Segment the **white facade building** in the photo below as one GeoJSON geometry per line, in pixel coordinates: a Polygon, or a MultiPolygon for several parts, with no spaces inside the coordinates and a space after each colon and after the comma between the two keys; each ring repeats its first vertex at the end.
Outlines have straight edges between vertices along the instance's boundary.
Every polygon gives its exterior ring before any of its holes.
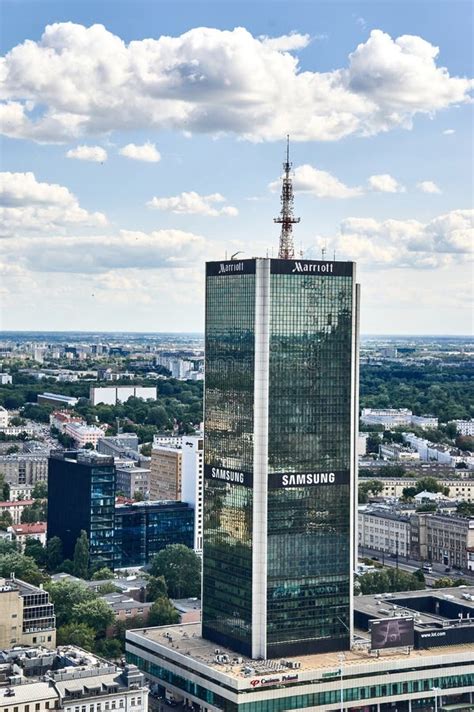
{"type": "Polygon", "coordinates": [[[367,440],[369,436],[369,433],[359,433],[358,435],[357,446],[357,452],[358,456],[364,456],[367,452],[367,440]]]}
{"type": "Polygon", "coordinates": [[[10,374],[4,373],[0,373],[0,385],[5,385],[12,384],[12,377],[10,374]]]}
{"type": "Polygon", "coordinates": [[[411,424],[419,427],[423,429],[436,429],[438,426],[438,418],[430,416],[420,416],[412,415],[411,424]]]}
{"type": "Polygon", "coordinates": [[[8,412],[4,407],[0,406],[0,428],[6,428],[8,425],[8,418],[9,420],[8,412]]]}
{"type": "Polygon", "coordinates": [[[100,427],[84,425],[73,422],[64,424],[64,433],[72,438],[76,442],[77,447],[81,448],[90,443],[96,448],[98,440],[104,436],[104,432],[100,427]]]}
{"type": "Polygon", "coordinates": [[[203,521],[203,457],[204,453],[203,444],[203,435],[196,436],[184,436],[182,446],[182,471],[181,500],[193,506],[195,514],[194,531],[194,550],[200,555],[202,555],[203,521]]]}
{"type": "Polygon", "coordinates": [[[359,546],[370,548],[389,554],[397,554],[403,557],[409,556],[410,548],[410,521],[408,516],[398,515],[382,510],[372,510],[359,510],[358,517],[358,528],[359,546]]]}
{"type": "Polygon", "coordinates": [[[474,420],[455,420],[454,422],[456,426],[456,429],[459,434],[463,436],[474,436],[474,420]]]}
{"type": "Polygon", "coordinates": [[[411,424],[412,411],[407,409],[379,409],[363,408],[361,415],[361,422],[367,424],[382,424],[387,428],[411,424]]]}
{"type": "Polygon", "coordinates": [[[115,405],[119,402],[124,403],[131,397],[140,398],[144,400],[157,400],[157,387],[129,386],[111,386],[109,387],[91,387],[90,392],[90,400],[92,405],[104,404],[111,405],[115,405]]]}

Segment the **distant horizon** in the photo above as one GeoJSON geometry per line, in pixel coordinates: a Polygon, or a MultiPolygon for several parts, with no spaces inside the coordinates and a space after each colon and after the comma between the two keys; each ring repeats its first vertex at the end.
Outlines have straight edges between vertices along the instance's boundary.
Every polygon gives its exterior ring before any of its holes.
{"type": "MultiPolygon", "coordinates": [[[[204,336],[204,331],[200,332],[188,331],[135,331],[131,330],[117,331],[84,329],[76,330],[18,329],[16,330],[0,330],[0,335],[7,334],[99,334],[122,335],[134,334],[135,335],[159,335],[204,336]]],[[[474,339],[474,334],[451,334],[441,333],[437,334],[429,333],[424,334],[420,333],[415,334],[405,333],[361,333],[361,338],[369,338],[371,337],[384,338],[455,338],[474,339]]]]}

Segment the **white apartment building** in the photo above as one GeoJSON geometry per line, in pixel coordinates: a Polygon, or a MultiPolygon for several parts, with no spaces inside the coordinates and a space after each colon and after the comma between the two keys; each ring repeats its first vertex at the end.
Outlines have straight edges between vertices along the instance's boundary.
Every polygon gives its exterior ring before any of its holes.
{"type": "Polygon", "coordinates": [[[419,452],[410,448],[404,447],[396,443],[381,443],[379,446],[379,453],[380,457],[393,460],[406,461],[420,461],[420,456],[419,452]]]}
{"type": "Polygon", "coordinates": [[[431,416],[419,416],[413,415],[412,411],[408,409],[393,409],[389,408],[383,409],[379,409],[363,408],[361,416],[361,422],[367,424],[383,424],[386,430],[391,427],[397,427],[405,425],[413,425],[425,429],[438,428],[438,418],[431,416]]]}
{"type": "Polygon", "coordinates": [[[5,385],[12,384],[12,377],[10,374],[6,373],[0,373],[0,385],[5,385]]]}
{"type": "Polygon", "coordinates": [[[8,412],[4,407],[0,406],[0,428],[5,428],[8,426],[8,422],[9,418],[8,412]]]}
{"type": "Polygon", "coordinates": [[[34,523],[18,524],[10,526],[8,530],[12,537],[12,541],[16,541],[19,546],[21,551],[23,552],[26,544],[27,539],[34,539],[40,542],[44,546],[46,546],[47,528],[46,522],[36,522],[34,523]]]}
{"type": "Polygon", "coordinates": [[[119,402],[124,403],[131,397],[140,398],[144,400],[157,400],[157,387],[129,386],[108,386],[106,387],[90,387],[90,401],[93,406],[100,404],[115,405],[119,402]]]}
{"type": "Polygon", "coordinates": [[[425,461],[434,460],[440,463],[450,465],[454,464],[452,456],[449,448],[443,448],[434,444],[427,440],[419,437],[411,433],[403,433],[404,440],[414,449],[420,454],[420,458],[425,461]]]}
{"type": "Polygon", "coordinates": [[[64,433],[73,439],[77,447],[81,448],[88,444],[92,444],[94,448],[96,448],[98,440],[104,436],[104,431],[100,428],[96,426],[89,426],[74,422],[64,424],[64,433]]]}
{"type": "Polygon", "coordinates": [[[202,555],[203,540],[203,488],[204,482],[203,475],[204,467],[203,458],[204,452],[202,435],[195,436],[184,436],[182,447],[182,477],[181,500],[190,504],[194,509],[195,516],[194,527],[194,550],[200,555],[202,555]]]}
{"type": "Polygon", "coordinates": [[[13,501],[4,501],[0,502],[0,516],[5,512],[9,513],[12,519],[12,523],[16,525],[21,523],[21,516],[23,511],[26,507],[31,506],[34,502],[34,499],[24,500],[12,502],[13,501]]]}
{"type": "Polygon", "coordinates": [[[412,415],[411,422],[412,425],[419,427],[423,429],[436,429],[438,426],[438,418],[430,416],[420,416],[412,415]]]}
{"type": "Polygon", "coordinates": [[[372,509],[361,509],[358,513],[358,537],[360,546],[375,549],[379,551],[404,557],[409,556],[410,548],[410,520],[408,516],[393,514],[387,511],[372,509]]]}
{"type": "Polygon", "coordinates": [[[455,420],[451,422],[455,422],[457,432],[463,436],[474,436],[474,420],[455,420]]]}
{"type": "Polygon", "coordinates": [[[357,452],[358,456],[362,456],[363,457],[367,452],[367,441],[369,434],[367,433],[359,433],[358,435],[357,446],[357,452]]]}

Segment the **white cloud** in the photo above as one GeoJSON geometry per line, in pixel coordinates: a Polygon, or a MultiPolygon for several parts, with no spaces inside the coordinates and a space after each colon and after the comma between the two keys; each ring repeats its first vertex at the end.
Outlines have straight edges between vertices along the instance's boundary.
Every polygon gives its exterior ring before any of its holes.
{"type": "Polygon", "coordinates": [[[80,145],[75,148],[67,151],[66,156],[68,158],[101,163],[107,161],[107,153],[105,149],[99,146],[80,145]]]}
{"type": "Polygon", "coordinates": [[[161,156],[159,152],[156,148],[155,144],[148,142],[142,145],[138,145],[131,143],[123,147],[119,150],[119,154],[128,158],[146,162],[158,162],[161,160],[161,156]]]}
{"type": "Polygon", "coordinates": [[[26,238],[18,238],[14,240],[6,240],[1,243],[6,261],[36,272],[101,273],[116,269],[135,269],[146,270],[160,268],[174,268],[191,266],[199,259],[203,259],[207,241],[202,236],[179,230],[169,229],[155,231],[150,233],[122,230],[116,235],[96,235],[61,237],[38,237],[34,240],[26,238]]]}
{"type": "Polygon", "coordinates": [[[440,194],[441,192],[440,188],[432,181],[422,181],[417,184],[417,186],[422,192],[427,193],[436,194],[440,194]]]}
{"type": "Polygon", "coordinates": [[[102,226],[107,224],[107,220],[104,214],[99,212],[91,213],[80,207],[77,199],[66,187],[37,181],[33,172],[19,173],[2,172],[0,176],[0,237],[10,237],[27,232],[32,234],[45,231],[54,232],[64,230],[71,226],[77,227],[102,226]]]}
{"type": "Polygon", "coordinates": [[[445,135],[452,135],[456,133],[455,129],[447,129],[443,131],[444,136],[445,135]]]}
{"type": "Polygon", "coordinates": [[[405,188],[395,178],[388,174],[380,174],[376,175],[370,176],[368,180],[368,185],[371,190],[379,192],[398,193],[405,192],[405,188]]]}
{"type": "MultiPolygon", "coordinates": [[[[349,187],[340,181],[334,176],[326,171],[317,169],[308,164],[304,164],[295,168],[293,179],[293,187],[295,192],[302,193],[307,193],[319,198],[348,198],[357,196],[363,193],[362,187],[349,187]]],[[[271,182],[269,187],[273,191],[279,191],[281,188],[281,180],[271,182]]]]}
{"type": "Polygon", "coordinates": [[[307,47],[310,42],[310,37],[307,33],[303,35],[295,32],[288,35],[273,38],[263,35],[257,38],[265,47],[275,51],[293,51],[307,47]]]}
{"type": "Polygon", "coordinates": [[[296,34],[278,38],[254,38],[244,27],[226,31],[209,28],[195,28],[177,37],[164,36],[127,43],[100,25],[87,27],[69,22],[48,25],[39,41],[28,40],[10,50],[3,60],[3,124],[6,135],[46,142],[61,142],[89,135],[106,134],[112,130],[171,129],[215,134],[232,133],[249,140],[280,140],[290,128],[293,140],[336,140],[352,134],[371,135],[397,127],[410,127],[414,116],[420,113],[431,115],[438,110],[467,101],[472,82],[464,77],[451,77],[447,69],[436,65],[438,49],[420,37],[404,35],[395,39],[377,29],[349,55],[348,65],[325,72],[308,69],[301,71],[297,58],[291,53],[308,42],[306,35],[296,34]]]}
{"type": "Polygon", "coordinates": [[[330,252],[335,248],[338,259],[348,259],[363,263],[369,269],[401,267],[420,269],[431,269],[451,265],[455,259],[465,261],[467,254],[471,252],[474,244],[473,210],[454,210],[425,223],[415,220],[392,220],[378,221],[372,218],[348,218],[342,221],[339,231],[332,243],[321,237],[313,249],[315,255],[320,254],[321,247],[327,245],[330,252]]]}
{"type": "Polygon", "coordinates": [[[168,211],[178,214],[192,214],[215,217],[221,215],[225,215],[234,217],[238,215],[238,209],[232,206],[225,206],[221,208],[213,207],[217,204],[223,203],[226,199],[222,195],[218,193],[207,195],[201,195],[194,191],[183,192],[179,195],[165,198],[153,197],[147,204],[148,207],[154,208],[159,210],[168,211]]]}

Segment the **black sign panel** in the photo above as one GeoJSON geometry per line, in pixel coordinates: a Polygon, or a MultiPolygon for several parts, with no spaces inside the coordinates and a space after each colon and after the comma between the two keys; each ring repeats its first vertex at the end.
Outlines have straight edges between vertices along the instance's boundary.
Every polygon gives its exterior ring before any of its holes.
{"type": "Polygon", "coordinates": [[[321,276],[353,276],[354,262],[324,261],[298,260],[283,260],[271,259],[271,274],[295,274],[321,276]]]}
{"type": "Polygon", "coordinates": [[[392,618],[390,619],[380,619],[371,621],[371,649],[376,650],[389,648],[406,647],[414,647],[414,618],[392,618]]]}
{"type": "Polygon", "coordinates": [[[301,473],[270,473],[269,478],[268,485],[270,489],[282,488],[285,489],[295,487],[318,486],[327,486],[345,484],[350,484],[350,470],[340,470],[338,471],[317,471],[301,473]]]}
{"type": "Polygon", "coordinates": [[[225,483],[242,485],[247,487],[251,487],[253,483],[253,477],[252,473],[244,472],[238,470],[234,470],[226,468],[208,465],[204,465],[204,474],[205,478],[223,482],[225,483]]]}
{"type": "Polygon", "coordinates": [[[230,260],[218,262],[206,262],[206,276],[227,276],[247,274],[255,274],[256,268],[256,261],[253,259],[249,259],[245,260],[230,260]]]}

